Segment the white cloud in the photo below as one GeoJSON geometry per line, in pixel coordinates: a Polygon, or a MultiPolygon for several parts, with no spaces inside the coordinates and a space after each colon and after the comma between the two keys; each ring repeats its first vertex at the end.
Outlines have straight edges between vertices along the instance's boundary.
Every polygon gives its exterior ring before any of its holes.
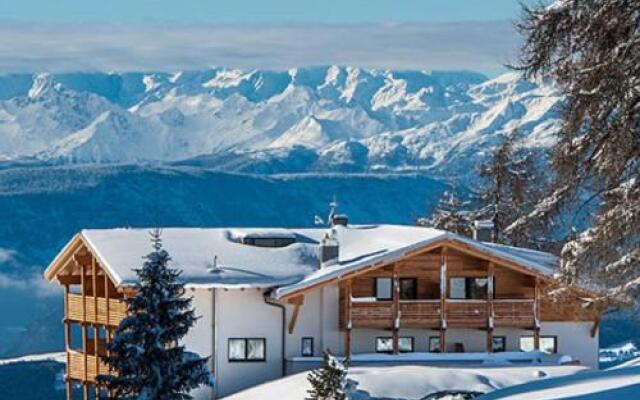
{"type": "Polygon", "coordinates": [[[362,24],[287,24],[259,25],[188,25],[170,24],[158,25],[130,24],[126,25],[104,24],[41,24],[21,22],[3,22],[0,26],[0,72],[51,72],[96,70],[103,71],[170,71],[205,68],[213,65],[243,68],[281,69],[298,66],[336,64],[375,68],[420,69],[463,69],[483,71],[496,71],[507,61],[513,60],[520,40],[509,21],[495,21],[490,22],[362,24]]]}
{"type": "Polygon", "coordinates": [[[24,277],[17,277],[7,274],[0,273],[0,290],[5,289],[9,289],[27,291],[32,291],[36,296],[40,297],[59,296],[61,289],[59,285],[45,281],[42,275],[38,274],[35,274],[24,277]]]}
{"type": "Polygon", "coordinates": [[[0,264],[7,263],[12,260],[13,260],[16,254],[16,252],[10,249],[0,247],[0,264]]]}

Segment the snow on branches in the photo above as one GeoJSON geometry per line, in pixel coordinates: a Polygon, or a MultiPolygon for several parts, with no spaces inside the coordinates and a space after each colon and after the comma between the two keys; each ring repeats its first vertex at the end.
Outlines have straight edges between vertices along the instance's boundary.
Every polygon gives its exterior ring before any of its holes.
{"type": "Polygon", "coordinates": [[[601,0],[595,1],[561,0],[548,7],[525,8],[523,19],[519,26],[525,41],[519,68],[529,77],[544,75],[553,78],[566,96],[562,126],[552,159],[554,178],[548,195],[527,218],[521,218],[512,228],[534,218],[546,221],[578,204],[578,209],[583,209],[582,203],[593,202],[597,205],[587,228],[566,243],[562,252],[563,270],[571,281],[580,280],[605,291],[609,295],[625,294],[636,298],[640,292],[640,267],[638,254],[640,245],[640,31],[639,17],[640,0],[601,0]]]}
{"type": "Polygon", "coordinates": [[[160,229],[152,232],[152,243],[154,251],[148,254],[142,268],[136,270],[138,282],[135,286],[136,292],[134,296],[126,299],[129,314],[121,322],[112,341],[106,346],[110,354],[104,358],[113,374],[99,377],[99,381],[107,386],[112,397],[117,399],[158,400],[190,399],[188,391],[202,385],[213,385],[213,378],[207,367],[207,359],[186,351],[179,342],[193,325],[197,319],[191,306],[191,298],[185,297],[184,285],[179,280],[180,271],[168,267],[171,257],[162,247],[160,229]]]}

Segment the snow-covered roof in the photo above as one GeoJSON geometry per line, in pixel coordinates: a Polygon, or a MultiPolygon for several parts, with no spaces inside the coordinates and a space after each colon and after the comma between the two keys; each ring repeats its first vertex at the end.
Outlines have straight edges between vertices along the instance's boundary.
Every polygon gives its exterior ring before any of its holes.
{"type": "MultiPolygon", "coordinates": [[[[328,232],[327,228],[284,229],[280,228],[166,228],[162,230],[162,244],[172,257],[172,265],[183,270],[182,276],[188,287],[273,288],[272,296],[278,298],[373,264],[392,262],[404,256],[407,252],[446,240],[456,241],[473,249],[516,264],[538,274],[552,276],[557,259],[549,254],[530,250],[480,242],[444,231],[423,227],[399,225],[362,225],[358,226],[334,226],[334,233],[340,245],[338,262],[321,268],[318,256],[318,248],[322,239],[328,232]],[[243,238],[294,238],[295,242],[284,247],[269,248],[243,244],[243,238]]],[[[146,254],[152,251],[149,229],[120,228],[116,229],[91,229],[81,231],[80,236],[119,287],[129,285],[137,281],[134,269],[140,267],[146,254]]],[[[54,268],[57,258],[49,268],[54,268]]]]}

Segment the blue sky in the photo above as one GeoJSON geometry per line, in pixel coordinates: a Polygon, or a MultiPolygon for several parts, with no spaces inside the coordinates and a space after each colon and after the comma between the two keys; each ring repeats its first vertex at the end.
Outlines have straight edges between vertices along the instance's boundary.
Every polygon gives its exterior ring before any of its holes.
{"type": "Polygon", "coordinates": [[[0,73],[23,72],[111,71],[162,71],[191,70],[219,66],[247,69],[283,69],[302,66],[337,64],[368,68],[450,70],[472,70],[494,75],[505,70],[504,64],[516,60],[521,40],[512,25],[521,11],[517,0],[238,0],[231,1],[205,0],[171,1],[167,0],[0,0],[0,73]]]}
{"type": "Polygon", "coordinates": [[[0,13],[5,19],[40,21],[75,22],[99,21],[118,22],[176,21],[187,23],[270,23],[293,22],[355,23],[372,22],[439,22],[511,19],[519,14],[518,0],[236,0],[230,1],[208,0],[109,0],[105,1],[83,0],[1,0],[0,13]]]}

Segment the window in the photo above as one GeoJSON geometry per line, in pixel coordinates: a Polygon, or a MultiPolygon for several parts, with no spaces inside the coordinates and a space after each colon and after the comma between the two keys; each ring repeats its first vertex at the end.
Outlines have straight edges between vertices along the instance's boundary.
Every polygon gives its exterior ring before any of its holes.
{"type": "MultiPolygon", "coordinates": [[[[550,354],[557,353],[557,336],[540,336],[540,351],[546,353],[550,354]]],[[[534,340],[533,336],[522,336],[520,339],[520,350],[526,352],[534,350],[534,340]]]]}
{"type": "Polygon", "coordinates": [[[228,357],[229,361],[266,361],[266,339],[262,338],[231,338],[228,343],[228,357]]]}
{"type": "MultiPolygon", "coordinates": [[[[390,337],[377,337],[376,340],[376,352],[383,353],[389,353],[393,352],[393,339],[390,337]]],[[[398,340],[398,348],[399,352],[403,353],[414,352],[414,337],[400,337],[398,340]]]]}
{"type": "Polygon", "coordinates": [[[488,291],[488,278],[483,278],[456,277],[454,278],[450,278],[449,282],[450,286],[450,299],[486,299],[488,291]]]}
{"type": "Polygon", "coordinates": [[[399,340],[399,352],[403,353],[412,352],[414,351],[414,338],[412,337],[400,337],[399,340]]]}
{"type": "Polygon", "coordinates": [[[432,336],[430,337],[429,338],[429,352],[438,353],[441,351],[440,337],[436,336],[432,336]]]}
{"type": "Polygon", "coordinates": [[[312,337],[303,337],[301,341],[301,355],[304,357],[312,357],[314,354],[314,342],[312,337]]]}
{"type": "Polygon", "coordinates": [[[392,278],[375,278],[375,295],[378,300],[392,300],[392,278]]]}
{"type": "Polygon", "coordinates": [[[399,278],[400,294],[400,300],[412,300],[417,298],[417,278],[399,278]]]}
{"type": "Polygon", "coordinates": [[[506,337],[504,336],[494,336],[493,339],[492,346],[493,352],[505,352],[506,350],[506,337]]]}

